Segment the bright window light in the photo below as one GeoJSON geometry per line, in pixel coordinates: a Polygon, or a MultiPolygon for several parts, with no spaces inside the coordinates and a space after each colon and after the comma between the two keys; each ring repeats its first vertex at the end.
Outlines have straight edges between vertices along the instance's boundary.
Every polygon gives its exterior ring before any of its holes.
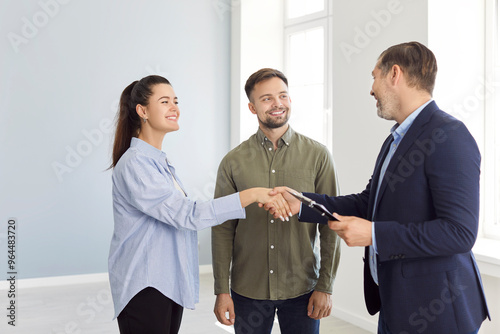
{"type": "Polygon", "coordinates": [[[322,11],[325,9],[325,0],[306,0],[308,1],[300,0],[287,0],[287,6],[288,10],[287,13],[287,17],[290,19],[296,18],[307,15],[322,11]]]}
{"type": "Polygon", "coordinates": [[[288,64],[287,73],[289,81],[289,89],[293,107],[290,123],[295,130],[320,142],[326,144],[327,136],[325,122],[325,49],[324,26],[312,28],[288,34],[289,51],[287,55],[288,59],[288,64]]]}

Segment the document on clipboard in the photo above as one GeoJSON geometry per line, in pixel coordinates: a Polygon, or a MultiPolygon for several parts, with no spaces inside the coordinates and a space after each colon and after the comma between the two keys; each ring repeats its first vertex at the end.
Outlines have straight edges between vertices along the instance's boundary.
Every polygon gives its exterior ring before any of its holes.
{"type": "Polygon", "coordinates": [[[288,191],[289,193],[298,199],[309,207],[313,209],[330,220],[337,220],[328,210],[324,205],[320,204],[309,198],[297,192],[292,191],[288,191]]]}

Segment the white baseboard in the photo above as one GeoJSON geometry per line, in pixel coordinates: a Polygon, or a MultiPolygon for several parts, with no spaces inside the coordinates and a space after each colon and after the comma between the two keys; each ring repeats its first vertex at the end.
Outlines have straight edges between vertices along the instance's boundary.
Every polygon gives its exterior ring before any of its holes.
{"type": "Polygon", "coordinates": [[[377,332],[378,324],[378,316],[370,318],[372,319],[367,319],[363,317],[358,314],[343,310],[343,309],[336,307],[334,302],[332,309],[332,315],[338,318],[354,325],[370,332],[375,333],[377,332]]]}

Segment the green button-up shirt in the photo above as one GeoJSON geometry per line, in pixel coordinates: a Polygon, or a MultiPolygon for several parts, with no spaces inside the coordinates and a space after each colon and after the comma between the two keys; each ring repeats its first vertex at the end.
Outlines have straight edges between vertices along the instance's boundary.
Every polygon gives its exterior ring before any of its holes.
{"type": "MultiPolygon", "coordinates": [[[[229,293],[229,282],[231,277],[231,288],[237,293],[252,299],[269,300],[280,300],[298,297],[314,290],[331,293],[340,257],[340,239],[327,225],[299,222],[296,215],[288,222],[282,222],[254,203],[246,208],[246,219],[231,220],[212,228],[212,249],[215,284],[215,294],[229,293]]],[[[227,154],[222,161],[219,167],[215,192],[216,198],[254,187],[263,187],[288,186],[298,191],[320,193],[332,196],[339,195],[333,160],[326,147],[315,141],[294,131],[290,127],[280,139],[276,150],[261,130],[227,154]]]]}

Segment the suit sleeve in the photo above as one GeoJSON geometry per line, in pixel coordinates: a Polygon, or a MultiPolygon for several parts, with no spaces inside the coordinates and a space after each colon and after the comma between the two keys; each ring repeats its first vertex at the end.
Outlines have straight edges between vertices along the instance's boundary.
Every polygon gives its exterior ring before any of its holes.
{"type": "MultiPolygon", "coordinates": [[[[229,284],[230,270],[233,253],[233,243],[238,219],[229,220],[220,225],[213,227],[211,231],[212,243],[212,261],[214,280],[214,294],[229,293],[230,291],[229,284]]],[[[214,199],[238,192],[232,178],[232,173],[228,159],[224,158],[219,167],[216,183],[214,199]]]]}
{"type": "MultiPolygon", "coordinates": [[[[319,272],[319,278],[315,290],[331,294],[333,289],[333,284],[340,260],[340,255],[341,251],[340,244],[340,239],[335,232],[330,229],[327,225],[318,225],[318,229],[320,234],[320,238],[321,266],[319,272]]],[[[339,194],[339,188],[333,160],[330,153],[325,148],[324,154],[320,162],[320,167],[315,180],[315,190],[319,192],[335,196],[339,194]]]]}
{"type": "Polygon", "coordinates": [[[430,193],[430,203],[419,203],[417,199],[408,197],[408,201],[416,201],[412,203],[415,207],[424,206],[431,207],[435,213],[435,218],[429,220],[402,224],[396,221],[375,222],[376,239],[380,262],[390,260],[392,254],[404,254],[405,258],[414,258],[453,255],[470,251],[477,237],[479,205],[480,155],[476,142],[462,123],[458,121],[444,123],[435,131],[442,131],[441,135],[434,140],[434,150],[427,155],[424,165],[426,180],[421,180],[422,184],[427,182],[430,193]]]}
{"type": "MultiPolygon", "coordinates": [[[[368,205],[371,183],[371,179],[365,190],[358,194],[342,196],[332,197],[326,194],[316,193],[303,193],[303,195],[310,198],[318,203],[323,204],[331,212],[335,212],[345,216],[356,216],[368,219],[368,205]]],[[[322,216],[314,210],[305,205],[302,205],[299,220],[302,221],[308,221],[326,225],[328,221],[326,217],[322,216]]]]}

